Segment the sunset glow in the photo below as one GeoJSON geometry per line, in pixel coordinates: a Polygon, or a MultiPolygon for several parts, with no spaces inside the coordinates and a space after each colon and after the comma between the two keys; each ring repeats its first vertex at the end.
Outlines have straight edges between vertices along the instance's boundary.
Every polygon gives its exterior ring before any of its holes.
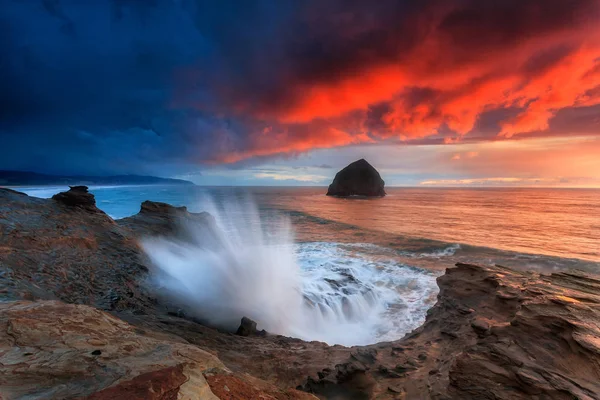
{"type": "MultiPolygon", "coordinates": [[[[2,151],[3,169],[35,170],[41,161],[53,172],[60,173],[75,168],[92,174],[130,172],[204,176],[231,169],[241,177],[260,176],[248,184],[282,183],[276,176],[255,173],[254,169],[274,164],[291,168],[330,164],[339,168],[369,149],[378,154],[400,153],[394,168],[403,170],[410,159],[413,178],[397,180],[397,184],[506,185],[598,186],[600,121],[600,1],[541,0],[489,2],[472,0],[382,1],[377,4],[334,2],[274,2],[268,6],[250,5],[234,16],[227,8],[192,2],[179,5],[124,3],[115,8],[67,1],[54,5],[23,2],[1,7],[11,40],[0,44],[11,61],[0,79],[0,97],[4,112],[0,132],[9,144],[2,151]],[[435,158],[437,170],[420,160],[435,158]],[[59,148],[69,156],[58,156],[54,150],[59,148]],[[157,32],[175,32],[167,38],[157,32]],[[15,156],[27,148],[27,157],[15,156]],[[103,23],[87,24],[90,19],[103,23]]],[[[285,182],[321,184],[302,175],[288,174],[285,182]]],[[[323,173],[308,173],[313,179],[323,173]]]]}
{"type": "Polygon", "coordinates": [[[0,400],[35,399],[366,399],[555,400],[600,398],[600,0],[0,0],[0,319],[5,327],[0,339],[0,400]]]}

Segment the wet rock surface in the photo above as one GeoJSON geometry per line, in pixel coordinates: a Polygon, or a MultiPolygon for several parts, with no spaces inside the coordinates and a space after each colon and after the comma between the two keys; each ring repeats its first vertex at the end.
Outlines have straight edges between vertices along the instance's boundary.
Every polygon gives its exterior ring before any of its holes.
{"type": "Polygon", "coordinates": [[[55,195],[53,199],[39,199],[6,189],[0,189],[0,293],[5,300],[28,299],[61,300],[69,303],[88,304],[104,310],[116,310],[120,309],[137,310],[153,307],[152,298],[142,283],[147,271],[137,239],[127,230],[119,226],[107,215],[96,208],[93,195],[82,188],[77,188],[55,195]]]}
{"type": "Polygon", "coordinates": [[[198,213],[190,213],[186,207],[176,207],[163,202],[144,201],[141,206],[139,213],[135,215],[117,220],[117,223],[121,226],[131,230],[139,237],[144,236],[150,236],[173,235],[179,234],[181,225],[189,224],[202,225],[212,224],[214,220],[212,216],[206,212],[198,213]]]}
{"type": "Polygon", "coordinates": [[[216,356],[175,336],[146,332],[136,328],[113,316],[88,306],[67,304],[56,301],[17,301],[0,304],[0,396],[4,399],[36,398],[41,399],[63,399],[74,398],[94,400],[133,399],[197,399],[248,398],[297,399],[313,399],[309,394],[292,390],[284,391],[269,383],[230,371],[216,356]],[[239,397],[218,396],[214,393],[223,393],[225,384],[230,386],[239,397]],[[243,397],[246,392],[252,396],[243,397]]]}
{"type": "Polygon", "coordinates": [[[600,398],[600,350],[599,344],[600,298],[600,282],[598,278],[580,272],[558,273],[549,276],[519,272],[500,267],[484,267],[466,264],[459,264],[437,280],[441,290],[436,305],[429,310],[425,324],[398,342],[368,346],[353,352],[347,360],[319,374],[319,379],[310,378],[302,388],[329,398],[375,398],[494,399],[547,399],[600,398]],[[509,298],[496,296],[507,291],[514,295],[509,298]]]}
{"type": "Polygon", "coordinates": [[[65,192],[61,192],[53,196],[52,199],[67,206],[72,207],[78,207],[86,209],[90,211],[96,211],[101,212],[96,206],[95,198],[92,194],[88,192],[88,186],[70,186],[70,190],[65,192]]]}
{"type": "Polygon", "coordinates": [[[382,197],[386,195],[384,188],[385,184],[378,171],[365,160],[361,159],[350,164],[337,173],[331,185],[329,186],[327,196],[347,197],[354,196],[377,197],[382,197]]]}
{"type": "Polygon", "coordinates": [[[243,317],[240,325],[236,332],[237,335],[242,336],[249,336],[257,333],[257,323],[254,321],[246,317],[243,317]]]}
{"type": "Polygon", "coordinates": [[[455,265],[438,278],[439,296],[422,326],[398,341],[349,348],[267,334],[243,336],[210,328],[182,314],[170,314],[144,283],[152,266],[147,264],[137,241],[147,235],[176,234],[177,213],[186,216],[187,210],[149,204],[136,216],[116,222],[103,213],[87,207],[71,206],[55,200],[38,199],[0,188],[0,293],[5,302],[0,304],[0,387],[2,398],[13,399],[29,394],[33,398],[157,398],[290,399],[312,398],[343,399],[600,399],[600,278],[577,271],[541,275],[533,272],[520,272],[497,266],[455,265]]]}

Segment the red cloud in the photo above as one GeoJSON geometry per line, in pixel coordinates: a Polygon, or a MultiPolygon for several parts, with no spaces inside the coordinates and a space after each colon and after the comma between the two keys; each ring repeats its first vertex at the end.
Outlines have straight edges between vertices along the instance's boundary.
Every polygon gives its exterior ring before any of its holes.
{"type": "Polygon", "coordinates": [[[279,154],[295,153],[307,151],[316,148],[328,148],[344,146],[373,141],[366,134],[362,133],[353,135],[333,127],[325,127],[320,130],[316,130],[307,134],[300,134],[292,128],[284,128],[277,131],[267,130],[253,137],[251,148],[232,151],[216,155],[213,161],[225,163],[233,163],[253,157],[258,157],[279,154]]]}
{"type": "Polygon", "coordinates": [[[218,161],[234,162],[248,157],[309,150],[316,147],[332,147],[389,138],[407,140],[436,136],[447,136],[449,142],[465,135],[476,135],[475,127],[483,114],[491,110],[505,109],[510,112],[499,122],[496,133],[503,138],[521,134],[548,130],[550,121],[559,111],[567,108],[600,105],[600,2],[593,0],[576,1],[546,0],[487,2],[476,0],[410,2],[398,11],[387,1],[365,7],[336,7],[344,4],[335,2],[306,9],[298,23],[304,30],[288,29],[268,57],[256,67],[258,73],[242,84],[232,84],[215,92],[219,111],[252,119],[258,127],[251,132],[248,148],[215,156],[218,161]],[[273,127],[263,132],[264,125],[273,127]]]}

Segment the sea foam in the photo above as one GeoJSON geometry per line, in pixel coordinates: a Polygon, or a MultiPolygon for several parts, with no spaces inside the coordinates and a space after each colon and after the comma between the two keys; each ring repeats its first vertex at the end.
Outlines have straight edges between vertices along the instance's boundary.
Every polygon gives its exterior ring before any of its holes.
{"type": "Polygon", "coordinates": [[[164,238],[145,240],[142,246],[155,267],[154,280],[162,293],[184,306],[186,311],[214,325],[231,330],[236,329],[242,316],[246,316],[258,322],[259,328],[274,333],[335,344],[353,345],[398,339],[422,323],[427,308],[433,304],[437,290],[434,274],[426,271],[406,266],[386,256],[377,257],[361,252],[351,245],[323,242],[295,243],[292,226],[288,217],[273,214],[261,215],[253,201],[246,199],[221,203],[205,202],[202,208],[208,210],[215,218],[214,226],[182,226],[193,240],[179,240],[164,238]]]}

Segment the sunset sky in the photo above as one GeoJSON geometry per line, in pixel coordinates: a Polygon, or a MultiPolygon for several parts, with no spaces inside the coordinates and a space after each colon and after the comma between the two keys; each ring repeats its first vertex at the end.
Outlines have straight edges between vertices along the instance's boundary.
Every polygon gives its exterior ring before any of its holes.
{"type": "Polygon", "coordinates": [[[183,0],[97,0],[7,0],[0,2],[0,168],[64,174],[103,174],[128,173],[183,177],[207,185],[326,185],[338,169],[359,158],[365,158],[380,170],[388,185],[435,186],[545,186],[600,187],[600,0],[403,0],[391,1],[325,0],[217,1],[183,0]]]}

